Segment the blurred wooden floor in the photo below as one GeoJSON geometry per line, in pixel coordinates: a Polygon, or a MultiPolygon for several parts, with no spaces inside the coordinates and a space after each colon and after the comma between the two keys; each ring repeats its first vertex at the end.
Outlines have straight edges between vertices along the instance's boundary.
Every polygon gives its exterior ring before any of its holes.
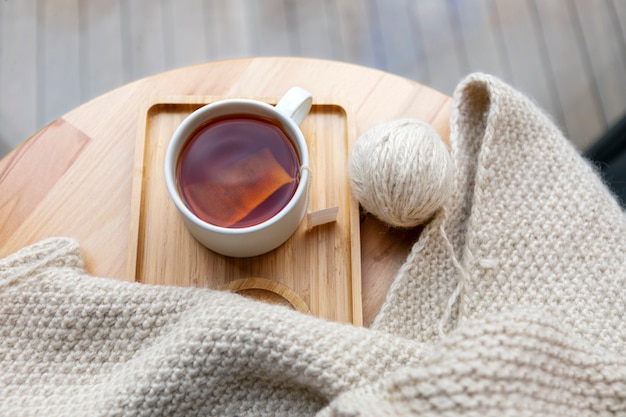
{"type": "Polygon", "coordinates": [[[237,57],[267,55],[309,56],[345,61],[378,68],[421,82],[449,94],[466,74],[476,71],[488,72],[500,77],[531,97],[548,112],[580,150],[584,150],[626,111],[626,0],[0,0],[0,155],[4,154],[46,124],[81,103],[120,85],[160,71],[210,60],[237,57]]]}

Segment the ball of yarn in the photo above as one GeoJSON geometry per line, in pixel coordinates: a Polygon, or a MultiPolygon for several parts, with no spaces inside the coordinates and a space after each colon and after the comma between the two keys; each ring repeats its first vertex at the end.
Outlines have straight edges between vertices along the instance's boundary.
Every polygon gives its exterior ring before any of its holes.
{"type": "Polygon", "coordinates": [[[422,121],[411,119],[401,119],[379,125],[367,131],[358,138],[350,154],[348,165],[348,173],[353,194],[364,209],[390,225],[398,227],[413,227],[426,222],[441,208],[452,192],[453,186],[453,163],[447,148],[434,128],[422,121]]]}

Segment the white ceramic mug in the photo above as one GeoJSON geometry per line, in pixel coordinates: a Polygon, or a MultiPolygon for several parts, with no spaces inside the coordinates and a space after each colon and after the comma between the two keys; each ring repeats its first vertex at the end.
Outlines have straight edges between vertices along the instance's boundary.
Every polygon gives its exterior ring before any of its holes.
{"type": "Polygon", "coordinates": [[[306,142],[299,125],[309,112],[312,104],[312,95],[301,87],[293,87],[273,106],[260,101],[247,99],[227,99],[209,104],[191,113],[178,127],[174,133],[166,150],[164,168],[166,185],[171,198],[182,215],[186,226],[192,235],[207,248],[223,255],[235,257],[247,257],[259,255],[271,251],[285,242],[297,229],[307,210],[309,182],[311,181],[309,168],[309,154],[306,142]],[[301,167],[298,185],[289,202],[275,215],[267,220],[253,226],[237,228],[216,226],[199,218],[184,202],[180,192],[176,173],[179,156],[192,134],[209,120],[233,114],[268,118],[276,122],[292,142],[298,155],[301,167]]]}

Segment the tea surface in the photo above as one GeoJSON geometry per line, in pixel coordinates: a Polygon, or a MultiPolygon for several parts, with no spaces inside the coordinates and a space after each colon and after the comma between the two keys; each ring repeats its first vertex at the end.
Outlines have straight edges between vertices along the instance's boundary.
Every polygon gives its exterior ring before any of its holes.
{"type": "Polygon", "coordinates": [[[297,153],[291,141],[279,126],[271,120],[247,115],[233,115],[210,120],[195,131],[184,146],[177,165],[177,180],[184,201],[188,208],[202,220],[221,227],[242,228],[262,223],[277,214],[289,201],[297,189],[300,163],[297,153]]]}

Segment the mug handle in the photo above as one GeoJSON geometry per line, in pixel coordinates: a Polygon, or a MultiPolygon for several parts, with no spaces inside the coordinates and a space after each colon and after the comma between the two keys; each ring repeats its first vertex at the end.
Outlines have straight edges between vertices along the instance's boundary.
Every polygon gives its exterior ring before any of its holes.
{"type": "Polygon", "coordinates": [[[303,88],[295,86],[289,89],[278,102],[275,107],[278,112],[291,119],[299,126],[310,110],[312,105],[312,94],[303,88]]]}

